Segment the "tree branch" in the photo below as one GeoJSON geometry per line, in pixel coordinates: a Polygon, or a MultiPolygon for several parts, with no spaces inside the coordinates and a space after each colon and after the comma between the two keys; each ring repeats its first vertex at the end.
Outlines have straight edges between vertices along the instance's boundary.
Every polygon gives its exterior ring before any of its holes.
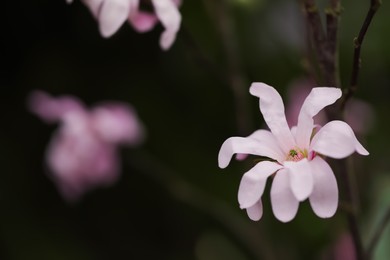
{"type": "Polygon", "coordinates": [[[360,56],[361,52],[361,47],[365,37],[366,33],[371,22],[374,16],[379,8],[381,4],[381,0],[370,0],[370,7],[368,11],[362,26],[357,37],[354,40],[354,50],[351,79],[349,87],[345,91],[341,106],[342,111],[345,107],[346,103],[353,95],[356,92],[359,73],[361,65],[361,60],[360,56]]]}

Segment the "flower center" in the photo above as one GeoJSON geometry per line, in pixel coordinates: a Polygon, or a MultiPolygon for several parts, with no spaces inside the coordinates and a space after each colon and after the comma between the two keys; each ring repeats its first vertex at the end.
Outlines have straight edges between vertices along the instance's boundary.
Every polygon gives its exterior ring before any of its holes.
{"type": "Polygon", "coordinates": [[[307,158],[307,153],[306,149],[302,151],[301,149],[297,148],[293,149],[291,149],[288,153],[286,159],[286,161],[296,161],[296,162],[301,160],[305,158],[307,158]]]}

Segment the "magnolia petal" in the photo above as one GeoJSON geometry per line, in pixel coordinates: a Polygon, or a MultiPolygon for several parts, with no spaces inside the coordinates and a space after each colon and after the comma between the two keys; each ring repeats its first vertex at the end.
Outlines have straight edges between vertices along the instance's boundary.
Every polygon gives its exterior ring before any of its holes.
{"type": "Polygon", "coordinates": [[[266,146],[273,149],[274,153],[274,157],[271,158],[273,158],[280,162],[284,161],[284,160],[286,156],[280,148],[278,143],[274,135],[270,131],[262,129],[258,130],[257,130],[247,137],[248,138],[252,138],[262,143],[266,146]]]}
{"type": "Polygon", "coordinates": [[[139,11],[140,12],[135,12],[129,16],[129,20],[134,29],[138,32],[141,33],[149,31],[156,25],[157,21],[157,17],[153,14],[145,12],[139,11]]]}
{"type": "Polygon", "coordinates": [[[218,159],[218,164],[220,168],[224,168],[228,166],[233,155],[236,154],[249,154],[267,157],[277,160],[277,156],[274,150],[274,147],[269,147],[265,144],[255,139],[242,137],[230,137],[223,143],[219,152],[218,159]]]}
{"type": "Polygon", "coordinates": [[[312,208],[316,215],[322,218],[327,218],[332,217],[335,213],[337,209],[338,205],[338,191],[337,182],[332,170],[328,164],[321,157],[317,156],[310,162],[312,167],[314,182],[314,186],[313,191],[309,198],[310,203],[312,208]]]}
{"type": "Polygon", "coordinates": [[[77,98],[69,96],[63,96],[55,98],[42,91],[36,90],[31,92],[28,99],[28,107],[31,112],[35,114],[48,123],[52,123],[60,120],[64,120],[65,116],[71,112],[85,111],[83,105],[77,98]]]}
{"type": "Polygon", "coordinates": [[[291,133],[287,123],[285,115],[284,106],[282,99],[278,92],[272,87],[263,83],[256,82],[251,85],[250,89],[250,93],[255,96],[259,97],[259,104],[261,112],[268,126],[273,134],[276,138],[280,146],[286,154],[291,148],[296,146],[295,141],[291,133]]]}
{"type": "Polygon", "coordinates": [[[277,219],[283,222],[289,222],[294,218],[297,213],[299,205],[299,201],[295,197],[291,190],[290,185],[289,175],[286,169],[280,169],[277,173],[273,181],[271,189],[271,199],[272,209],[274,214],[277,219]]]}
{"type": "Polygon", "coordinates": [[[246,209],[247,213],[248,216],[251,220],[256,221],[260,220],[263,214],[263,208],[261,200],[259,200],[259,201],[250,207],[246,209]]]}
{"type": "Polygon", "coordinates": [[[307,159],[302,160],[297,162],[290,161],[286,161],[284,164],[285,168],[288,170],[291,189],[295,197],[298,201],[302,201],[308,198],[312,192],[313,188],[313,181],[312,170],[309,163],[307,159]]]}
{"type": "Polygon", "coordinates": [[[105,0],[82,0],[82,1],[89,9],[93,16],[97,19],[98,19],[99,15],[100,9],[102,5],[105,0]]]}
{"type": "Polygon", "coordinates": [[[261,197],[264,191],[265,186],[267,178],[278,170],[284,167],[277,163],[272,162],[268,161],[262,161],[257,164],[251,169],[243,175],[239,188],[238,195],[238,200],[241,208],[248,208],[254,205],[261,197]]]}
{"type": "Polygon", "coordinates": [[[131,1],[127,0],[107,0],[102,3],[98,17],[99,25],[100,32],[103,37],[107,38],[113,35],[122,25],[127,19],[130,12],[131,1]]]}
{"type": "Polygon", "coordinates": [[[323,108],[333,103],[340,98],[342,93],[340,89],[336,88],[324,87],[317,88],[313,88],[310,93],[305,100],[301,108],[298,119],[296,139],[297,145],[301,148],[306,150],[309,146],[311,137],[314,125],[313,117],[319,113],[323,108]]]}
{"type": "Polygon", "coordinates": [[[350,155],[355,151],[362,155],[369,155],[368,151],[362,146],[356,138],[350,126],[346,123],[342,121],[335,120],[328,123],[319,130],[317,134],[313,138],[311,145],[311,149],[319,153],[333,158],[338,159],[344,158],[350,155]]]}
{"type": "Polygon", "coordinates": [[[66,0],[67,4],[69,4],[73,3],[73,0],[66,0]]]}
{"type": "Polygon", "coordinates": [[[118,102],[116,103],[108,103],[99,106],[93,109],[91,114],[92,118],[92,123],[96,131],[102,139],[110,143],[116,143],[139,144],[143,140],[144,134],[142,123],[140,122],[136,113],[130,106],[118,102]]]}
{"type": "Polygon", "coordinates": [[[161,36],[160,41],[160,45],[163,50],[168,50],[174,42],[177,33],[180,27],[181,19],[181,15],[178,8],[172,0],[152,0],[155,9],[156,15],[163,25],[165,29],[161,36]]]}

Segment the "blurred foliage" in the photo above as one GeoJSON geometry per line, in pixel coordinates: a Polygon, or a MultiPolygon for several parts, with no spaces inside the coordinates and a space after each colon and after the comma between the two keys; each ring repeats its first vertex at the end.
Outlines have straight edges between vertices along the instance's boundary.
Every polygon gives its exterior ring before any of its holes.
{"type": "MultiPolygon", "coordinates": [[[[68,6],[63,0],[26,0],[3,2],[3,24],[0,79],[2,93],[0,141],[2,162],[0,188],[0,259],[201,259],[252,259],[258,256],[251,246],[240,238],[226,219],[231,217],[213,213],[207,198],[191,203],[191,194],[186,198],[185,185],[181,194],[172,192],[169,180],[161,181],[159,176],[160,164],[182,181],[200,190],[209,197],[225,203],[238,223],[258,232],[265,244],[258,243],[264,257],[279,259],[319,259],[346,226],[344,213],[340,209],[334,218],[324,220],[316,217],[307,202],[302,203],[297,217],[289,224],[279,223],[272,215],[267,186],[264,202],[264,216],[260,222],[251,222],[237,204],[237,190],[241,176],[249,167],[247,163],[235,162],[222,172],[217,166],[217,154],[221,144],[228,137],[238,134],[235,124],[233,96],[229,88],[199,62],[200,52],[227,76],[223,42],[214,23],[215,18],[205,6],[207,1],[184,0],[182,6],[183,24],[177,40],[171,50],[164,52],[158,47],[161,25],[149,33],[137,34],[127,23],[110,40],[100,37],[96,23],[86,7],[79,0],[68,6]],[[122,178],[113,187],[92,191],[78,203],[70,205],[63,200],[47,176],[47,169],[44,164],[45,149],[56,126],[46,125],[27,111],[25,103],[27,96],[32,89],[42,89],[54,95],[69,94],[77,96],[89,105],[106,100],[118,100],[130,103],[135,107],[147,130],[147,141],[140,149],[122,149],[122,178]],[[144,153],[152,155],[158,162],[141,160],[144,153]]],[[[262,81],[274,86],[284,95],[290,82],[305,75],[302,61],[306,51],[305,28],[297,1],[228,0],[248,88],[251,81],[262,81]]],[[[372,155],[366,158],[356,156],[356,176],[360,187],[361,216],[365,237],[370,235],[377,216],[389,203],[389,167],[387,152],[389,131],[390,57],[389,8],[385,2],[370,27],[362,51],[362,65],[357,96],[371,104],[376,112],[376,124],[370,134],[361,138],[372,155]]],[[[368,7],[368,1],[344,1],[340,32],[340,71],[343,85],[347,87],[350,75],[352,55],[352,41],[359,29],[368,7]]],[[[255,128],[263,126],[256,99],[250,96],[249,100],[255,128]]],[[[386,242],[380,242],[376,259],[387,259],[389,254],[386,242]]],[[[382,239],[389,242],[389,228],[382,239]]]]}

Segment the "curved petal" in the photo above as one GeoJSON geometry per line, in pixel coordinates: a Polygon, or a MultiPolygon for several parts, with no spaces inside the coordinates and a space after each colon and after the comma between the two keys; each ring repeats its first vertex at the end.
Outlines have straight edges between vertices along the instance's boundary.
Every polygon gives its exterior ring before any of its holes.
{"type": "Polygon", "coordinates": [[[263,214],[263,208],[261,200],[260,200],[252,206],[246,209],[247,213],[248,216],[251,220],[256,221],[260,220],[263,214]]]}
{"type": "Polygon", "coordinates": [[[298,201],[302,201],[308,198],[312,192],[313,188],[313,181],[312,170],[309,162],[306,158],[302,160],[297,162],[287,161],[283,164],[288,171],[290,177],[290,181],[291,189],[295,197],[298,201]]]}
{"type": "Polygon", "coordinates": [[[362,146],[356,138],[350,126],[345,122],[336,120],[330,122],[321,128],[318,132],[313,138],[310,150],[313,150],[321,154],[337,159],[345,158],[351,154],[355,151],[362,155],[369,155],[368,151],[362,146]]]}
{"type": "Polygon", "coordinates": [[[244,174],[241,180],[238,193],[238,200],[240,204],[240,208],[248,208],[254,205],[261,197],[264,191],[265,186],[267,178],[278,170],[284,167],[279,164],[273,162],[267,161],[262,161],[255,165],[254,167],[244,174]]]}
{"type": "Polygon", "coordinates": [[[278,92],[274,88],[263,83],[256,83],[251,84],[250,93],[255,96],[259,97],[259,103],[260,109],[265,121],[273,134],[276,138],[280,146],[286,154],[291,148],[296,146],[295,141],[291,133],[286,120],[283,101],[278,92]]]}
{"type": "Polygon", "coordinates": [[[107,38],[113,35],[121,26],[127,19],[130,12],[131,1],[127,0],[107,0],[102,3],[98,17],[99,25],[100,32],[103,37],[107,38]]]}
{"type": "Polygon", "coordinates": [[[278,158],[274,158],[278,161],[281,162],[285,159],[286,155],[284,154],[277,141],[274,135],[270,131],[262,129],[258,130],[257,130],[250,135],[249,134],[248,138],[252,138],[256,140],[273,149],[276,156],[277,154],[278,158]]]}
{"type": "Polygon", "coordinates": [[[298,119],[296,139],[297,145],[301,148],[306,150],[309,146],[311,137],[314,125],[313,117],[319,113],[323,108],[333,103],[340,98],[342,93],[340,89],[336,88],[324,87],[320,87],[316,88],[313,88],[310,93],[305,100],[300,111],[298,119]]]}
{"type": "Polygon", "coordinates": [[[82,1],[89,9],[93,16],[97,19],[98,19],[99,14],[102,3],[106,0],[82,0],[82,1]]]}
{"type": "Polygon", "coordinates": [[[321,157],[317,156],[311,161],[312,171],[313,171],[314,185],[313,191],[309,198],[310,203],[312,208],[316,215],[322,218],[327,218],[332,217],[335,213],[337,209],[338,205],[338,188],[336,179],[331,168],[321,157]]]}
{"type": "Polygon", "coordinates": [[[153,14],[146,12],[138,11],[140,12],[135,12],[130,14],[129,16],[129,20],[134,29],[138,32],[141,33],[149,31],[154,27],[157,22],[157,17],[153,14]]]}
{"type": "Polygon", "coordinates": [[[280,169],[276,175],[273,181],[271,189],[271,197],[272,209],[274,214],[277,219],[283,222],[288,222],[292,220],[295,216],[298,210],[299,205],[299,201],[295,197],[291,190],[290,185],[289,175],[286,169],[280,169]]]}
{"type": "Polygon", "coordinates": [[[119,143],[136,144],[140,143],[143,139],[144,135],[143,127],[137,116],[135,111],[128,105],[117,102],[118,103],[108,103],[97,107],[93,109],[91,113],[92,119],[92,123],[95,130],[99,135],[102,139],[110,143],[119,143]]]}
{"type": "Polygon", "coordinates": [[[83,104],[77,98],[69,96],[63,96],[56,98],[52,97],[44,91],[35,90],[29,95],[28,100],[28,107],[31,112],[35,114],[48,123],[52,123],[64,119],[66,115],[72,112],[80,111],[84,111],[83,104]]]}
{"type": "Polygon", "coordinates": [[[165,30],[162,34],[160,40],[160,45],[163,50],[166,50],[170,48],[174,41],[177,33],[180,27],[181,19],[181,15],[178,8],[172,0],[152,0],[153,5],[155,9],[156,14],[158,18],[164,26],[165,30]]]}
{"type": "Polygon", "coordinates": [[[218,159],[218,164],[220,168],[224,168],[228,166],[233,155],[234,154],[249,154],[267,157],[277,160],[278,154],[274,152],[274,147],[269,147],[265,144],[257,140],[251,138],[237,137],[230,137],[223,143],[219,152],[218,159]]]}

